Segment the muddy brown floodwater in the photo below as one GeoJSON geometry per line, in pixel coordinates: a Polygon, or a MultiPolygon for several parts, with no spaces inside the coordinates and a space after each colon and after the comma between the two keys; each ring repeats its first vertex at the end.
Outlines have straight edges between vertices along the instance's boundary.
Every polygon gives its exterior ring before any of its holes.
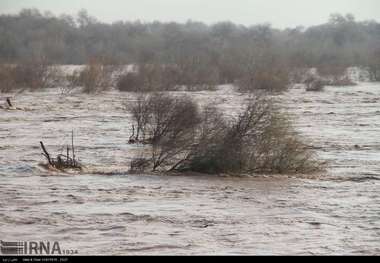
{"type": "MultiPolygon", "coordinates": [[[[380,84],[362,83],[355,87],[329,87],[322,93],[306,93],[302,87],[296,87],[277,99],[295,119],[296,128],[315,146],[321,159],[328,161],[329,165],[325,175],[312,179],[284,177],[237,178],[204,176],[131,175],[127,172],[130,160],[138,148],[127,144],[130,132],[130,117],[124,110],[124,104],[133,101],[133,94],[110,91],[102,95],[75,94],[67,96],[58,96],[58,90],[19,94],[13,101],[25,111],[0,111],[0,239],[7,241],[59,241],[62,249],[77,249],[80,254],[298,254],[380,254],[380,84]],[[77,155],[88,168],[82,174],[62,174],[44,170],[38,164],[43,161],[38,141],[43,140],[51,152],[65,151],[62,146],[69,142],[72,128],[76,134],[77,155]]],[[[234,114],[241,106],[246,97],[225,86],[214,92],[195,92],[188,95],[199,101],[217,103],[226,114],[234,114]]]]}

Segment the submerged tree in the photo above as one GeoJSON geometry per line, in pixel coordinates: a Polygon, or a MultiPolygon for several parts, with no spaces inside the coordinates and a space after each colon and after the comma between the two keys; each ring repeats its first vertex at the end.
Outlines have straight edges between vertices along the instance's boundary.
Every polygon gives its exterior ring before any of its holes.
{"type": "MultiPolygon", "coordinates": [[[[294,131],[288,117],[279,111],[271,99],[253,96],[244,110],[236,119],[228,120],[215,107],[207,106],[200,114],[195,103],[188,99],[181,99],[161,95],[138,101],[135,109],[150,108],[150,114],[146,115],[143,122],[133,114],[136,123],[144,123],[144,130],[149,129],[151,156],[147,156],[144,160],[150,160],[152,169],[155,170],[159,169],[169,171],[191,171],[214,174],[223,173],[235,174],[246,173],[306,173],[315,171],[320,168],[315,156],[303,141],[299,134],[294,131]],[[141,103],[146,106],[141,108],[141,103]]],[[[145,114],[146,110],[138,112],[145,114]]]]}
{"type": "Polygon", "coordinates": [[[192,100],[187,97],[174,97],[160,93],[161,94],[140,95],[136,103],[130,109],[133,118],[137,128],[137,132],[133,142],[142,142],[151,144],[151,158],[153,170],[160,168],[167,169],[173,169],[179,161],[186,158],[195,140],[196,133],[196,129],[200,121],[200,117],[198,107],[192,100]],[[142,140],[139,139],[142,134],[142,140]]]}
{"type": "MultiPolygon", "coordinates": [[[[206,126],[202,128],[202,133],[198,140],[199,143],[194,148],[187,161],[183,162],[180,169],[200,172],[213,173],[231,173],[235,174],[244,173],[306,173],[318,170],[318,164],[313,153],[302,140],[299,134],[296,133],[292,127],[288,117],[279,111],[270,99],[259,97],[252,97],[245,109],[239,116],[231,122],[227,122],[220,114],[212,113],[213,119],[205,121],[206,126]]],[[[210,112],[206,112],[206,119],[209,119],[210,112]]]]}

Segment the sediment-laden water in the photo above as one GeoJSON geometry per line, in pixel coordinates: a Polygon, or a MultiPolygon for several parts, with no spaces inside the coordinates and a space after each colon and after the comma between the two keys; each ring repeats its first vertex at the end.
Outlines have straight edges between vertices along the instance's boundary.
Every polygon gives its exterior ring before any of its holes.
{"type": "MultiPolygon", "coordinates": [[[[77,249],[80,254],[333,254],[380,254],[380,84],[361,84],[355,87],[329,87],[322,93],[306,93],[302,87],[296,87],[275,99],[294,117],[296,127],[318,152],[320,158],[328,162],[328,170],[321,176],[240,178],[205,176],[174,176],[139,174],[128,174],[129,163],[139,147],[127,144],[130,133],[130,117],[124,107],[134,99],[133,94],[110,91],[100,95],[75,94],[60,97],[57,90],[18,94],[13,102],[24,110],[0,111],[0,239],[7,241],[59,241],[62,248],[77,249]],[[64,145],[70,143],[71,130],[74,129],[77,155],[86,166],[85,172],[64,174],[45,170],[38,164],[45,161],[39,146],[39,141],[44,141],[49,151],[56,153],[65,151],[64,145]]],[[[220,87],[217,91],[187,93],[202,103],[214,102],[227,114],[235,114],[247,97],[234,92],[230,87],[220,87]]]]}

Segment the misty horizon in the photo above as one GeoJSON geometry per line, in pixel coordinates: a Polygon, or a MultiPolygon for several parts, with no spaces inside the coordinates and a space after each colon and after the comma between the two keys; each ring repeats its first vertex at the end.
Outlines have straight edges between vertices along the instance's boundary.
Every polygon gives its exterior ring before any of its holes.
{"type": "Polygon", "coordinates": [[[189,21],[200,22],[208,25],[226,21],[241,25],[248,26],[258,24],[270,24],[274,27],[279,28],[309,27],[325,23],[332,14],[352,14],[359,21],[380,21],[380,14],[375,10],[380,10],[380,2],[370,0],[359,1],[355,0],[347,1],[340,0],[330,4],[326,1],[319,1],[318,5],[311,5],[305,1],[295,0],[278,3],[278,1],[248,1],[242,0],[235,2],[216,1],[212,0],[204,1],[180,1],[164,0],[159,3],[148,0],[144,0],[139,2],[114,0],[105,2],[100,0],[64,1],[25,0],[17,1],[1,0],[0,5],[0,14],[16,14],[25,9],[36,9],[43,13],[49,12],[56,16],[64,14],[75,16],[80,10],[86,10],[88,14],[103,23],[113,23],[121,21],[139,21],[143,23],[160,22],[170,22],[185,23],[189,21]],[[312,14],[309,9],[313,8],[312,14]]]}

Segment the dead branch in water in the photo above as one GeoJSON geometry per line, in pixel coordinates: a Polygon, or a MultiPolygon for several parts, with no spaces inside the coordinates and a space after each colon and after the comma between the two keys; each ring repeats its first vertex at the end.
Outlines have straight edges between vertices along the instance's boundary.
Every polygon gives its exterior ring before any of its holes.
{"type": "Polygon", "coordinates": [[[46,149],[42,141],[40,143],[42,149],[44,153],[43,154],[46,158],[49,164],[52,165],[53,165],[51,160],[50,155],[46,149]]]}
{"type": "Polygon", "coordinates": [[[77,169],[81,170],[82,169],[82,165],[75,159],[74,140],[74,135],[72,131],[72,142],[71,140],[72,146],[72,158],[70,155],[70,148],[68,145],[67,148],[66,155],[58,154],[56,158],[52,158],[48,151],[47,150],[43,142],[41,140],[40,144],[43,152],[42,155],[44,155],[47,160],[49,165],[55,168],[60,170],[71,169],[77,169]]]}
{"type": "Polygon", "coordinates": [[[9,107],[13,107],[13,106],[9,97],[8,98],[7,96],[6,101],[9,107]]]}

